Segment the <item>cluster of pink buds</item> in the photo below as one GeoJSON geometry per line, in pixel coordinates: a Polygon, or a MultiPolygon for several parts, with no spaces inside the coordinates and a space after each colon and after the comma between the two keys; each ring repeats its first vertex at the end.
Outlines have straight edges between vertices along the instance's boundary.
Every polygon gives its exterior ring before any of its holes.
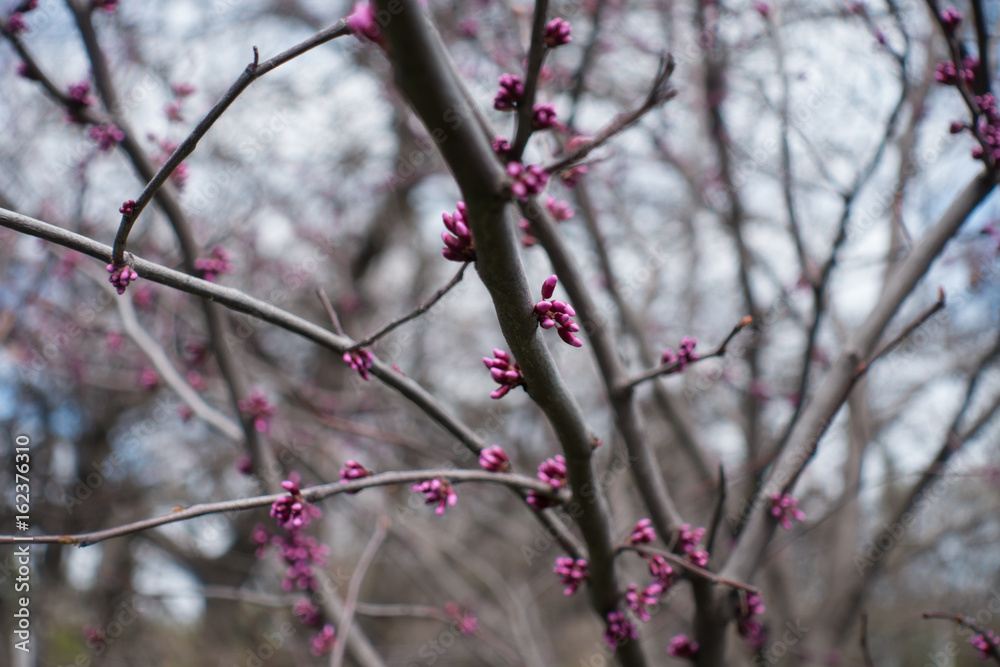
{"type": "Polygon", "coordinates": [[[199,258],[194,261],[194,268],[202,272],[202,278],[210,282],[214,282],[218,274],[225,273],[233,273],[233,266],[231,263],[231,255],[228,250],[221,245],[217,245],[212,249],[210,258],[199,258]]]}
{"type": "Polygon", "coordinates": [[[691,525],[686,523],[680,526],[676,549],[678,551],[685,554],[692,552],[707,530],[703,526],[692,530],[691,525]]]}
{"type": "Polygon", "coordinates": [[[558,200],[555,197],[549,196],[546,199],[546,207],[557,222],[562,222],[571,218],[575,215],[575,212],[566,201],[558,200]]]}
{"type": "Polygon", "coordinates": [[[945,31],[949,34],[953,34],[963,19],[962,14],[953,7],[950,6],[940,12],[940,19],[945,31]]]}
{"type": "Polygon", "coordinates": [[[114,264],[108,264],[105,269],[110,273],[109,282],[115,287],[118,294],[123,295],[130,283],[138,279],[138,274],[130,267],[126,265],[117,268],[114,264]]]}
{"type": "Polygon", "coordinates": [[[564,590],[564,595],[569,596],[574,594],[581,584],[586,582],[589,577],[588,561],[584,559],[575,559],[571,557],[557,557],[555,563],[553,572],[560,577],[560,582],[567,586],[564,590]]]}
{"type": "Polygon", "coordinates": [[[705,568],[708,566],[710,555],[707,551],[701,550],[686,553],[686,559],[692,564],[701,568],[705,568]]]}
{"type": "Polygon", "coordinates": [[[624,613],[618,609],[607,614],[606,619],[606,627],[604,639],[609,649],[614,650],[630,641],[638,639],[638,632],[635,624],[628,620],[624,613]]]}
{"type": "Polygon", "coordinates": [[[241,412],[251,417],[256,430],[261,433],[268,433],[271,419],[276,414],[277,410],[275,406],[270,403],[263,391],[258,389],[254,389],[248,398],[238,401],[238,407],[241,412]]]}
{"type": "Polygon", "coordinates": [[[532,127],[536,130],[544,130],[554,127],[558,128],[562,126],[557,119],[557,114],[553,104],[538,104],[533,108],[532,119],[532,127]]]}
{"type": "Polygon", "coordinates": [[[749,593],[746,599],[746,612],[741,608],[737,615],[737,631],[753,650],[759,650],[765,644],[766,638],[763,625],[757,617],[764,613],[766,609],[761,596],[756,593],[749,593]]]}
{"type": "Polygon", "coordinates": [[[656,533],[649,518],[643,518],[638,521],[632,532],[626,541],[629,544],[635,545],[638,544],[648,544],[654,542],[657,538],[656,533]]]}
{"type": "Polygon", "coordinates": [[[549,175],[540,165],[530,165],[526,167],[521,162],[509,162],[506,167],[507,174],[513,179],[510,191],[522,201],[527,201],[527,197],[540,193],[548,182],[549,175]]]}
{"type": "Polygon", "coordinates": [[[126,200],[122,205],[119,210],[120,213],[127,216],[131,216],[134,212],[135,202],[134,200],[126,200]]]}
{"type": "Polygon", "coordinates": [[[961,82],[965,83],[971,89],[975,81],[976,71],[981,63],[976,56],[968,55],[963,58],[960,69],[953,61],[945,61],[938,64],[935,70],[934,77],[937,82],[944,85],[957,85],[961,82]]]}
{"type": "Polygon", "coordinates": [[[548,484],[554,489],[558,489],[564,487],[567,483],[567,471],[565,458],[560,453],[555,456],[544,461],[539,465],[537,475],[538,479],[548,484]]]}
{"type": "Polygon", "coordinates": [[[498,445],[492,445],[481,450],[479,456],[479,464],[485,470],[495,472],[508,472],[511,468],[509,460],[504,450],[498,445]]]}
{"type": "Polygon", "coordinates": [[[284,561],[288,565],[282,583],[283,590],[290,592],[295,589],[304,590],[317,590],[319,586],[313,568],[326,566],[325,558],[329,553],[329,547],[321,544],[313,536],[303,535],[299,530],[291,530],[280,537],[275,535],[271,543],[280,548],[284,561]]]}
{"type": "Polygon", "coordinates": [[[684,634],[680,634],[673,637],[670,641],[667,651],[668,655],[680,658],[684,658],[693,659],[696,655],[699,649],[699,644],[689,638],[684,634]]]}
{"type": "Polygon", "coordinates": [[[668,588],[673,584],[675,575],[673,568],[668,563],[664,557],[659,555],[651,555],[648,560],[649,570],[654,579],[663,585],[664,589],[668,588]]]}
{"type": "Polygon", "coordinates": [[[790,495],[786,494],[774,493],[771,498],[771,515],[780,521],[782,527],[786,530],[790,530],[792,526],[792,521],[801,521],[805,518],[805,514],[798,507],[798,500],[790,495]]]}
{"type": "MultiPolygon", "coordinates": [[[[996,97],[989,92],[981,96],[976,96],[975,100],[982,113],[978,120],[978,127],[990,151],[990,156],[995,162],[1000,160],[1000,114],[996,97]]],[[[985,155],[984,147],[976,145],[972,150],[972,156],[977,159],[982,159],[985,155]]]]}
{"type": "Polygon", "coordinates": [[[503,157],[511,151],[511,146],[508,140],[505,137],[499,136],[493,140],[492,145],[493,150],[498,156],[503,157]]]}
{"type": "Polygon", "coordinates": [[[356,371],[363,380],[367,381],[370,378],[369,371],[372,367],[374,358],[370,351],[364,348],[359,348],[358,350],[345,352],[342,358],[344,362],[350,366],[352,370],[356,371]]]}
{"type": "Polygon", "coordinates": [[[432,504],[437,503],[437,507],[434,512],[438,515],[442,515],[448,506],[454,506],[457,501],[457,495],[448,481],[442,478],[435,478],[431,480],[426,480],[417,484],[412,487],[413,491],[426,494],[425,504],[432,504]]]}
{"type": "Polygon", "coordinates": [[[81,81],[81,82],[69,85],[67,96],[70,101],[80,106],[88,107],[94,105],[94,99],[90,94],[91,84],[87,81],[81,81]]]}
{"type": "Polygon", "coordinates": [[[354,460],[347,460],[339,473],[341,482],[346,483],[351,481],[368,477],[373,475],[374,473],[363,465],[354,460]]]}
{"type": "Polygon", "coordinates": [[[29,30],[27,25],[21,12],[15,12],[11,14],[6,23],[5,30],[12,36],[17,36],[29,30]]]}
{"type": "Polygon", "coordinates": [[[477,618],[473,613],[454,602],[447,602],[443,605],[445,613],[456,622],[458,631],[465,635],[471,635],[475,633],[478,628],[479,623],[477,618]]]}
{"type": "Polygon", "coordinates": [[[293,608],[293,612],[299,619],[302,624],[308,627],[320,627],[323,623],[323,616],[319,609],[307,598],[302,598],[295,603],[293,608]]]}
{"type": "Polygon", "coordinates": [[[700,356],[694,350],[697,344],[697,339],[692,337],[685,336],[682,340],[679,350],[675,353],[672,348],[666,348],[662,355],[661,359],[662,365],[668,365],[677,364],[677,371],[684,371],[688,363],[698,360],[700,356]]]}
{"type": "Polygon", "coordinates": [[[91,138],[97,143],[99,150],[106,152],[124,139],[124,132],[112,123],[107,125],[95,125],[90,127],[88,133],[91,138]]]}
{"type": "Polygon", "coordinates": [[[313,518],[318,518],[321,514],[319,509],[306,501],[302,496],[300,486],[300,478],[297,472],[291,472],[288,480],[282,481],[281,486],[289,493],[272,504],[270,516],[275,519],[277,524],[289,530],[296,530],[306,527],[313,518]]]}
{"type": "Polygon", "coordinates": [[[1000,640],[992,631],[988,631],[985,635],[981,634],[977,634],[970,639],[972,646],[977,649],[979,658],[984,660],[997,655],[997,646],[1000,645],[1000,640]]]}
{"type": "MultiPolygon", "coordinates": [[[[341,483],[347,483],[358,479],[362,479],[374,475],[373,471],[369,470],[364,466],[356,461],[352,460],[347,460],[339,473],[341,483]]],[[[351,494],[355,494],[359,491],[352,491],[351,494]]]]}
{"type": "Polygon", "coordinates": [[[361,0],[354,5],[352,13],[347,18],[346,23],[349,30],[360,39],[366,39],[384,48],[385,44],[385,39],[377,20],[375,9],[369,0],[361,0]]]}
{"type": "Polygon", "coordinates": [[[556,327],[559,337],[568,344],[575,347],[582,347],[583,342],[574,334],[580,330],[578,325],[571,319],[576,314],[574,309],[567,303],[556,300],[551,300],[558,280],[557,276],[553,275],[545,280],[541,289],[542,300],[535,304],[534,311],[539,321],[540,326],[545,329],[556,327]]]}
{"type": "Polygon", "coordinates": [[[523,98],[524,94],[524,87],[522,81],[518,76],[504,72],[499,78],[499,83],[500,87],[494,98],[494,107],[496,110],[505,111],[513,110],[523,98]]]}
{"type": "Polygon", "coordinates": [[[465,262],[474,261],[476,256],[473,239],[467,223],[467,210],[464,202],[460,201],[457,204],[457,211],[450,215],[446,213],[442,214],[443,221],[448,231],[442,233],[442,239],[445,245],[441,252],[445,258],[452,261],[465,262]]]}
{"type": "Polygon", "coordinates": [[[67,99],[67,110],[66,119],[70,122],[82,124],[86,122],[81,114],[83,109],[94,105],[95,99],[89,94],[91,87],[89,81],[83,81],[75,84],[71,84],[68,88],[67,99]]]}
{"type": "Polygon", "coordinates": [[[544,35],[545,43],[549,48],[553,48],[570,43],[572,41],[571,32],[571,26],[568,22],[561,18],[554,18],[546,24],[544,35]]]}
{"type": "Polygon", "coordinates": [[[639,619],[646,622],[651,618],[647,607],[658,604],[660,595],[662,595],[665,589],[663,585],[658,582],[654,582],[641,591],[638,590],[637,584],[631,582],[625,595],[626,602],[630,609],[637,615],[639,619]]]}
{"type": "Polygon", "coordinates": [[[501,386],[490,394],[491,398],[496,399],[501,398],[509,392],[511,388],[524,384],[524,379],[518,364],[512,361],[508,353],[500,349],[493,349],[493,358],[482,357],[483,363],[490,371],[492,379],[501,386]]]}
{"type": "MultiPolygon", "coordinates": [[[[564,488],[568,483],[565,457],[557,454],[555,457],[547,459],[538,466],[537,478],[548,484],[554,489],[564,488]]],[[[534,491],[529,491],[525,501],[532,507],[539,511],[556,503],[547,496],[539,495],[534,491]]]]}
{"type": "Polygon", "coordinates": [[[119,0],[91,0],[93,9],[101,9],[108,14],[112,14],[118,9],[119,0]]]}
{"type": "Polygon", "coordinates": [[[313,655],[319,657],[330,651],[335,642],[335,630],[332,625],[327,624],[311,639],[311,651],[313,655]]]}

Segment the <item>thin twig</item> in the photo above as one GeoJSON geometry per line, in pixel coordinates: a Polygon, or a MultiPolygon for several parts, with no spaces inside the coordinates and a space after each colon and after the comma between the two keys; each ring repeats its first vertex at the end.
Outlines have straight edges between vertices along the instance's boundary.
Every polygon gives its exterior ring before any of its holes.
{"type": "MultiPolygon", "coordinates": [[[[748,315],[741,319],[717,348],[709,354],[700,356],[696,359],[684,362],[685,365],[691,365],[711,358],[720,357],[726,353],[728,345],[740,331],[753,323],[753,318],[748,315]]],[[[629,379],[620,388],[621,392],[632,388],[641,383],[662,375],[673,373],[681,368],[683,364],[679,361],[669,364],[664,364],[629,379]]]]}
{"type": "Polygon", "coordinates": [[[398,319],[387,324],[372,334],[353,345],[351,350],[356,350],[363,347],[367,347],[398,327],[418,317],[429,310],[463,279],[464,273],[471,262],[465,262],[447,285],[437,291],[430,299],[410,313],[398,319]]]}
{"type": "MultiPolygon", "coordinates": [[[[301,494],[306,501],[315,502],[340,494],[355,492],[368,488],[418,482],[430,479],[441,478],[455,484],[467,482],[482,482],[498,484],[519,489],[527,489],[562,503],[569,501],[569,490],[555,490],[548,484],[533,477],[509,473],[498,473],[476,470],[433,469],[384,473],[348,482],[338,482],[302,489],[301,494]]],[[[25,542],[87,546],[112,538],[139,532],[162,525],[207,515],[247,510],[271,505],[289,494],[282,493],[209,503],[202,503],[186,507],[179,506],[172,513],[146,519],[104,530],[70,535],[0,535],[0,544],[25,542]]]]}
{"type": "Polygon", "coordinates": [[[661,556],[672,563],[678,565],[688,573],[717,585],[724,585],[739,590],[743,590],[749,593],[759,594],[760,590],[754,586],[724,577],[690,563],[683,557],[668,551],[641,546],[629,545],[623,545],[617,550],[622,551],[632,550],[644,556],[655,555],[661,556]]]}
{"type": "Polygon", "coordinates": [[[900,332],[897,336],[887,343],[880,349],[867,361],[859,364],[856,371],[854,381],[856,382],[868,369],[875,361],[886,354],[898,345],[918,328],[939,311],[945,307],[945,294],[943,289],[939,288],[937,302],[916,318],[900,332]]]}
{"type": "MultiPolygon", "coordinates": [[[[945,612],[924,612],[921,616],[925,619],[940,619],[949,620],[959,625],[967,627],[982,636],[988,637],[989,631],[968,619],[968,617],[962,614],[956,614],[945,612]]],[[[987,639],[988,653],[998,665],[1000,663],[1000,648],[994,643],[987,639]]]]}
{"type": "Polygon", "coordinates": [[[724,515],[726,498],[727,498],[726,479],[723,465],[721,463],[718,468],[719,476],[718,486],[719,490],[719,494],[711,523],[711,529],[706,544],[706,551],[712,552],[715,540],[724,515]]]}
{"type": "Polygon", "coordinates": [[[324,289],[321,287],[317,287],[317,293],[321,301],[331,320],[334,332],[342,336],[347,336],[343,329],[338,316],[324,289]]]}
{"type": "Polygon", "coordinates": [[[340,619],[340,636],[337,641],[330,661],[330,667],[341,667],[353,621],[354,613],[361,584],[379,548],[387,535],[391,521],[387,515],[380,515],[377,521],[375,529],[361,556],[349,582],[347,594],[344,601],[343,613],[340,619]]]}
{"type": "Polygon", "coordinates": [[[871,655],[868,640],[868,616],[867,612],[862,612],[860,615],[860,645],[865,667],[874,667],[874,662],[871,655]]]}
{"type": "Polygon", "coordinates": [[[151,179],[135,202],[131,212],[123,214],[113,247],[113,263],[117,266],[123,266],[127,237],[141,213],[181,162],[194,151],[201,139],[243,91],[258,78],[294,58],[320,45],[339,37],[351,34],[343,18],[335,24],[265,62],[259,63],[258,47],[253,47],[254,59],[223,96],[174,151],[151,179]]]}
{"type": "Polygon", "coordinates": [[[541,69],[548,50],[544,39],[548,0],[536,0],[532,28],[531,41],[527,58],[527,68],[524,86],[524,94],[517,107],[517,128],[508,159],[512,161],[520,161],[524,150],[534,130],[533,125],[533,113],[538,81],[541,69]]]}
{"type": "Polygon", "coordinates": [[[594,139],[581,145],[563,157],[545,166],[545,170],[550,174],[562,171],[586,157],[589,153],[603,145],[609,140],[634,125],[649,111],[661,105],[675,96],[677,91],[668,85],[676,64],[671,54],[667,54],[661,58],[657,74],[646,98],[640,106],[631,111],[620,113],[595,135],[594,139]]]}

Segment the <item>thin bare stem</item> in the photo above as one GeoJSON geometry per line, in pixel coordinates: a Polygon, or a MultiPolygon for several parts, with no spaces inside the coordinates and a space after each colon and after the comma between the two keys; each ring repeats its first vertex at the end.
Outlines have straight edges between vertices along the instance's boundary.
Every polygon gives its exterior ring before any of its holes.
{"type": "Polygon", "coordinates": [[[632,550],[644,556],[657,555],[684,569],[689,574],[717,585],[723,585],[734,589],[747,591],[749,593],[759,594],[760,590],[754,586],[724,577],[690,563],[683,557],[668,551],[643,546],[623,545],[617,550],[622,551],[632,550]]]}
{"type": "MultiPolygon", "coordinates": [[[[925,612],[921,615],[925,619],[940,619],[949,620],[961,626],[967,627],[980,635],[988,637],[988,631],[962,614],[956,614],[945,612],[925,612]]],[[[1000,648],[993,642],[987,640],[988,652],[989,656],[998,664],[1000,664],[1000,648]]]]}
{"type": "Polygon", "coordinates": [[[335,645],[330,662],[330,667],[341,667],[350,633],[361,584],[376,554],[378,549],[386,538],[391,521],[386,515],[380,515],[376,523],[376,527],[357,564],[349,582],[347,594],[344,601],[343,611],[340,621],[340,636],[335,645]]]}
{"type": "MultiPolygon", "coordinates": [[[[629,379],[620,387],[620,391],[628,390],[644,382],[659,376],[673,373],[681,369],[681,361],[668,364],[664,364],[629,379]]],[[[753,323],[753,317],[745,316],[731,331],[718,347],[710,353],[684,363],[689,365],[709,359],[724,356],[727,350],[728,345],[740,331],[753,323]]]]}
{"type": "Polygon", "coordinates": [[[868,616],[867,612],[862,612],[860,616],[860,636],[859,641],[865,667],[874,667],[874,662],[870,650],[868,639],[868,616]]]}
{"type": "Polygon", "coordinates": [[[464,273],[471,262],[465,262],[453,278],[443,287],[436,291],[434,295],[424,303],[408,314],[387,324],[375,332],[353,345],[352,349],[356,349],[369,346],[398,327],[418,317],[429,310],[463,279],[464,273]]]}
{"type": "Polygon", "coordinates": [[[544,39],[548,0],[536,0],[532,28],[531,41],[527,58],[527,68],[524,86],[524,94],[517,107],[517,127],[516,132],[509,155],[510,161],[520,161],[524,150],[534,130],[533,125],[533,112],[539,76],[547,50],[547,46],[544,39]]]}
{"type": "Polygon", "coordinates": [[[662,56],[656,76],[645,100],[636,109],[618,114],[603,128],[595,136],[593,140],[582,144],[563,157],[545,166],[547,173],[557,173],[584,159],[594,150],[600,147],[612,138],[633,126],[649,111],[661,105],[675,96],[677,91],[668,84],[675,67],[675,61],[670,54],[662,56]]]}
{"type": "MultiPolygon", "coordinates": [[[[368,488],[418,482],[430,479],[441,478],[455,484],[466,482],[483,482],[505,485],[513,488],[530,490],[563,503],[568,502],[569,494],[567,490],[555,491],[550,485],[533,477],[509,473],[497,473],[476,470],[433,469],[383,473],[348,482],[330,483],[304,489],[300,493],[306,501],[315,502],[340,494],[356,492],[368,488]]],[[[158,526],[207,515],[241,511],[268,506],[289,494],[281,493],[240,499],[198,504],[187,507],[179,506],[172,513],[138,521],[108,529],[71,535],[0,535],[0,544],[24,542],[89,546],[108,539],[136,533],[158,526]]]]}
{"type": "Polygon", "coordinates": [[[194,151],[201,139],[243,91],[258,78],[292,59],[336,38],[351,34],[343,18],[332,26],[316,34],[269,60],[260,64],[257,46],[253,47],[254,59],[221,98],[174,151],[147,184],[135,202],[131,212],[123,214],[114,242],[113,263],[117,266],[123,265],[128,235],[141,213],[181,162],[194,151]]]}
{"type": "Polygon", "coordinates": [[[348,336],[344,331],[338,316],[324,289],[320,286],[317,290],[317,293],[329,317],[330,317],[334,332],[342,336],[348,336]]]}

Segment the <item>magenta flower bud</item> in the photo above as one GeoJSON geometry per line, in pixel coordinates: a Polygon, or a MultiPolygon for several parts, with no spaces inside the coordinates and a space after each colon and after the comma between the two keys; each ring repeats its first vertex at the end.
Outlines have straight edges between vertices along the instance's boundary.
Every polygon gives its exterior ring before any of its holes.
{"type": "Polygon", "coordinates": [[[551,298],[554,292],[554,290],[558,282],[558,279],[556,275],[550,275],[544,282],[541,291],[543,299],[547,300],[551,298]]]}
{"type": "Polygon", "coordinates": [[[501,156],[503,156],[510,152],[511,148],[509,141],[506,138],[497,136],[493,141],[492,145],[494,152],[501,156]]]}
{"type": "Polygon", "coordinates": [[[352,13],[347,18],[346,22],[349,30],[360,39],[366,39],[384,48],[384,36],[377,21],[375,9],[368,0],[362,0],[354,5],[352,13]]]}
{"type": "Polygon", "coordinates": [[[494,101],[494,107],[496,110],[505,111],[513,110],[519,102],[523,99],[524,91],[523,83],[518,76],[506,73],[499,77],[500,88],[496,94],[494,101]]]}
{"type": "Polygon", "coordinates": [[[953,7],[949,6],[940,13],[940,18],[945,31],[949,34],[953,33],[963,19],[963,15],[953,7]]]}
{"type": "Polygon", "coordinates": [[[481,450],[479,457],[479,464],[483,469],[494,472],[506,472],[510,470],[510,464],[507,456],[503,449],[498,445],[494,445],[481,450]]]}
{"type": "Polygon", "coordinates": [[[278,411],[269,401],[264,393],[258,389],[254,389],[246,399],[241,399],[238,403],[238,407],[241,412],[251,418],[256,430],[262,433],[268,433],[270,420],[278,411]]]}
{"type": "Polygon", "coordinates": [[[643,518],[638,521],[627,541],[630,544],[647,544],[656,541],[656,533],[649,518],[643,518]]]}
{"type": "Polygon", "coordinates": [[[680,526],[677,544],[675,548],[681,553],[690,553],[705,534],[706,528],[700,527],[692,530],[690,524],[686,523],[680,526]]]}
{"type": "Polygon", "coordinates": [[[667,651],[669,655],[680,658],[686,658],[693,659],[696,655],[699,649],[698,642],[693,641],[684,634],[680,634],[673,637],[670,641],[667,651]]]}
{"type": "Polygon", "coordinates": [[[561,18],[554,18],[545,26],[545,43],[549,48],[553,48],[570,43],[572,41],[571,30],[571,26],[568,22],[561,18]]]}
{"type": "Polygon", "coordinates": [[[949,132],[952,134],[957,134],[962,132],[965,128],[965,123],[956,120],[951,122],[949,126],[949,132]]]}
{"type": "Polygon", "coordinates": [[[442,239],[447,246],[441,250],[446,259],[463,262],[475,260],[475,252],[473,238],[466,222],[466,208],[465,203],[460,201],[457,205],[458,210],[451,215],[446,213],[441,216],[448,232],[442,232],[442,239]]]}
{"type": "Polygon", "coordinates": [[[13,36],[17,36],[30,30],[24,20],[23,15],[19,12],[15,12],[8,18],[6,25],[6,30],[13,36]]]}
{"type": "Polygon", "coordinates": [[[614,650],[619,646],[633,640],[638,639],[638,632],[636,627],[625,615],[622,611],[616,610],[607,614],[606,619],[606,627],[604,639],[609,649],[614,650]]]}
{"type": "Polygon", "coordinates": [[[544,130],[558,125],[557,116],[554,105],[550,104],[538,104],[533,108],[532,121],[532,127],[536,130],[544,130]]]}
{"type": "Polygon", "coordinates": [[[352,352],[345,352],[343,356],[343,361],[356,371],[363,380],[367,381],[370,376],[368,371],[372,368],[374,358],[370,351],[364,348],[360,348],[352,352]]]}
{"type": "MultiPolygon", "coordinates": [[[[553,306],[551,302],[543,300],[535,304],[534,311],[539,315],[543,315],[549,311],[553,306]]],[[[543,292],[544,295],[544,289],[543,292]]]]}
{"type": "Polygon", "coordinates": [[[563,341],[572,346],[578,348],[583,346],[583,342],[573,333],[564,328],[559,328],[557,332],[559,336],[563,341]]]}
{"type": "Polygon", "coordinates": [[[777,518],[785,530],[790,530],[792,526],[792,521],[801,521],[805,519],[805,515],[798,507],[798,500],[789,494],[783,494],[777,493],[771,496],[771,508],[770,512],[773,517],[777,518]]]}
{"type": "Polygon", "coordinates": [[[452,488],[449,482],[442,478],[435,478],[417,484],[412,487],[413,491],[424,493],[426,497],[425,504],[438,504],[434,512],[438,515],[442,515],[448,506],[454,506],[457,501],[457,495],[452,488]]]}
{"type": "Polygon", "coordinates": [[[493,381],[502,386],[491,393],[491,398],[498,399],[506,395],[511,388],[523,384],[523,377],[519,367],[516,363],[512,364],[509,355],[502,350],[494,349],[494,359],[483,358],[484,365],[489,369],[493,381]]]}
{"type": "Polygon", "coordinates": [[[575,213],[568,203],[564,201],[557,200],[551,196],[546,197],[546,206],[553,217],[557,222],[561,222],[573,217],[575,213]]]}
{"type": "Polygon", "coordinates": [[[584,559],[574,559],[570,557],[557,557],[552,571],[559,576],[561,583],[567,586],[564,590],[564,595],[568,596],[574,594],[579,587],[589,578],[588,561],[584,559]]]}

